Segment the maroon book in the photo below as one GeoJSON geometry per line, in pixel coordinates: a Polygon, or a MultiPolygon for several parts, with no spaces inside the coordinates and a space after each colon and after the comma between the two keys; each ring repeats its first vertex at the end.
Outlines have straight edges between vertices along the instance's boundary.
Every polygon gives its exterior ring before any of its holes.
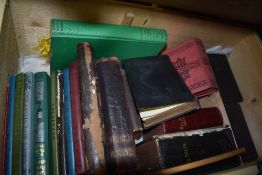
{"type": "Polygon", "coordinates": [[[161,124],[151,129],[147,130],[144,131],[144,138],[146,139],[151,137],[155,135],[158,135],[180,131],[186,131],[205,128],[219,126],[223,125],[223,120],[222,115],[218,108],[214,107],[210,107],[212,108],[201,108],[197,110],[187,114],[180,117],[175,118],[171,120],[164,122],[161,124]]]}
{"type": "Polygon", "coordinates": [[[217,90],[217,84],[215,80],[213,71],[209,63],[209,60],[202,42],[200,39],[194,38],[176,46],[169,49],[165,50],[162,54],[169,56],[173,64],[174,65],[193,95],[199,97],[205,96],[210,94],[217,90]]]}
{"type": "Polygon", "coordinates": [[[76,169],[76,173],[79,174],[85,174],[87,171],[85,161],[85,155],[84,136],[82,126],[82,114],[81,107],[80,92],[79,79],[78,62],[72,62],[69,67],[70,81],[70,85],[71,91],[70,89],[71,97],[71,104],[72,118],[73,136],[74,152],[76,169]]]}
{"type": "Polygon", "coordinates": [[[7,86],[5,92],[6,97],[5,100],[5,111],[3,120],[3,124],[2,139],[2,165],[1,170],[2,174],[5,174],[4,170],[5,172],[4,166],[5,168],[5,157],[6,153],[5,155],[6,149],[6,135],[7,121],[8,105],[8,100],[9,90],[9,86],[7,86]]]}

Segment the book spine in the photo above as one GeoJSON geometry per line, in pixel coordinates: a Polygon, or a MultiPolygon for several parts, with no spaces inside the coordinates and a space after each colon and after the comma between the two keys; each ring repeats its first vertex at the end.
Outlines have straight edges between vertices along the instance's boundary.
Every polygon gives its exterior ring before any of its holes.
{"type": "Polygon", "coordinates": [[[81,102],[81,106],[84,124],[83,128],[84,132],[87,160],[88,163],[86,167],[91,174],[104,174],[105,168],[104,147],[103,143],[102,126],[101,127],[102,122],[100,116],[98,102],[98,98],[96,86],[96,80],[94,68],[92,61],[92,57],[91,46],[89,43],[82,43],[77,46],[77,51],[79,67],[80,83],[81,102]]]}
{"type": "Polygon", "coordinates": [[[8,103],[9,89],[9,85],[7,85],[5,91],[5,109],[3,121],[3,125],[2,138],[2,166],[1,173],[3,174],[5,173],[4,169],[5,165],[5,161],[6,147],[6,139],[7,129],[7,125],[8,109],[8,103]]]}
{"type": "Polygon", "coordinates": [[[35,162],[34,166],[35,174],[44,174],[48,175],[49,173],[49,125],[50,97],[50,85],[50,81],[49,77],[46,72],[37,72],[39,73],[35,73],[35,109],[36,123],[35,144],[35,162]]]}
{"type": "Polygon", "coordinates": [[[6,146],[5,161],[5,165],[4,170],[6,175],[11,175],[12,173],[12,156],[13,134],[13,128],[14,114],[14,110],[15,92],[15,86],[16,78],[13,74],[9,79],[9,85],[8,104],[8,117],[7,121],[6,142],[6,146]]]}
{"type": "Polygon", "coordinates": [[[57,73],[52,71],[51,74],[50,80],[51,82],[51,115],[50,124],[51,128],[50,133],[51,131],[50,144],[51,144],[50,155],[51,160],[50,163],[50,173],[54,175],[59,175],[59,164],[58,155],[59,151],[58,144],[58,110],[57,91],[57,73]]]}
{"type": "Polygon", "coordinates": [[[22,157],[23,147],[22,149],[23,143],[23,125],[24,107],[24,103],[25,83],[25,74],[21,73],[19,75],[18,73],[16,80],[15,93],[16,95],[14,109],[14,115],[13,134],[13,147],[12,166],[13,164],[12,170],[12,174],[22,174],[22,157]]]}
{"type": "Polygon", "coordinates": [[[34,168],[33,170],[34,160],[34,139],[35,133],[34,135],[35,127],[35,123],[36,121],[34,115],[34,74],[30,72],[29,72],[25,74],[25,90],[24,109],[24,115],[23,122],[24,120],[23,137],[23,174],[34,174],[34,168]]]}
{"type": "Polygon", "coordinates": [[[74,62],[70,64],[69,69],[70,82],[71,92],[70,90],[71,96],[71,100],[72,120],[72,125],[74,129],[73,132],[74,153],[75,157],[76,171],[77,174],[82,174],[86,173],[85,160],[85,155],[86,155],[85,151],[84,140],[84,136],[82,126],[82,118],[81,103],[80,96],[79,77],[78,62],[74,62]]]}
{"type": "Polygon", "coordinates": [[[58,71],[57,80],[58,84],[57,88],[58,92],[58,99],[59,105],[58,105],[59,129],[59,167],[59,171],[61,175],[66,175],[68,174],[67,171],[66,156],[67,158],[66,143],[65,127],[64,108],[64,88],[63,73],[59,72],[58,71]]]}
{"type": "Polygon", "coordinates": [[[66,144],[67,154],[67,158],[68,174],[70,175],[74,175],[75,173],[75,168],[74,149],[73,139],[72,122],[71,104],[70,95],[70,87],[69,74],[69,70],[70,69],[66,68],[63,70],[64,88],[64,107],[65,125],[66,144]]]}
{"type": "Polygon", "coordinates": [[[96,70],[98,78],[99,87],[101,98],[101,105],[103,113],[104,131],[105,155],[109,172],[113,174],[131,174],[137,172],[137,162],[135,149],[134,140],[132,132],[129,128],[127,122],[127,118],[131,116],[129,116],[128,108],[126,104],[125,93],[123,81],[121,74],[120,67],[119,59],[115,58],[107,58],[96,62],[96,70]]]}

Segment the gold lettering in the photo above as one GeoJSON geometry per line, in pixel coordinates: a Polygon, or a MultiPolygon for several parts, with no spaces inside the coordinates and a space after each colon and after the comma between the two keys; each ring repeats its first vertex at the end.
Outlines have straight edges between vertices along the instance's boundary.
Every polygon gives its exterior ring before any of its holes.
{"type": "Polygon", "coordinates": [[[184,155],[185,157],[187,162],[191,162],[193,160],[191,160],[188,147],[186,143],[183,143],[183,147],[184,155]]]}

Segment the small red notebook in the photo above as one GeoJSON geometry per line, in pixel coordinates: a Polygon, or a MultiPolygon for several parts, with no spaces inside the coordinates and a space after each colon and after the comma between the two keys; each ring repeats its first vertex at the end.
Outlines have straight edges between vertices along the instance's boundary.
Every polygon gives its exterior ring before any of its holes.
{"type": "Polygon", "coordinates": [[[172,48],[166,50],[161,54],[169,56],[171,61],[178,71],[191,92],[194,96],[199,97],[205,96],[210,94],[217,90],[217,84],[215,80],[213,71],[210,64],[209,65],[209,60],[207,55],[203,44],[201,40],[197,38],[194,38],[176,46],[172,48]]]}
{"type": "Polygon", "coordinates": [[[200,129],[212,127],[219,126],[223,125],[223,120],[222,115],[218,108],[214,107],[210,107],[212,108],[201,108],[185,115],[172,119],[161,124],[153,128],[148,130],[144,130],[144,139],[146,139],[150,138],[155,135],[160,135],[168,133],[171,133],[179,131],[186,131],[200,129]]]}

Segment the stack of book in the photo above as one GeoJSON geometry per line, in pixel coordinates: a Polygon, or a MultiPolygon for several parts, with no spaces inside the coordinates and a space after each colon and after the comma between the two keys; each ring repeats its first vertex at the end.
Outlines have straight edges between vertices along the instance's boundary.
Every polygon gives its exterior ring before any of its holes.
{"type": "MultiPolygon", "coordinates": [[[[192,170],[185,171],[181,174],[204,174],[241,165],[240,157],[233,153],[238,147],[230,127],[224,125],[222,114],[217,107],[202,108],[198,100],[217,91],[220,87],[215,78],[213,62],[209,60],[201,40],[194,38],[175,47],[163,50],[166,43],[166,34],[164,30],[69,21],[52,20],[52,46],[51,73],[50,78],[46,72],[30,73],[21,73],[15,76],[11,76],[7,90],[5,124],[3,154],[4,169],[2,174],[132,174],[154,172],[214,157],[228,153],[232,154],[216,161],[212,161],[192,170]]],[[[229,97],[224,93],[224,99],[229,97]]]]}

